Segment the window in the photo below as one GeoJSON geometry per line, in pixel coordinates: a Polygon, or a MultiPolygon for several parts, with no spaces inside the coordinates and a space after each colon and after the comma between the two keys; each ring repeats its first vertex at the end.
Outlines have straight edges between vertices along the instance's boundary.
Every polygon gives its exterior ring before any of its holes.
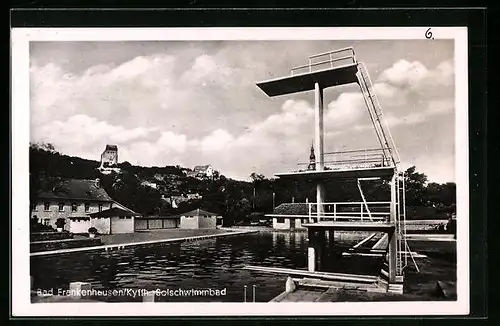
{"type": "Polygon", "coordinates": [[[50,203],[48,202],[44,202],[44,209],[45,211],[49,211],[50,207],[50,203]]]}
{"type": "Polygon", "coordinates": [[[120,216],[119,219],[125,219],[125,217],[124,216],[120,216]]]}
{"type": "Polygon", "coordinates": [[[103,205],[101,204],[99,204],[98,209],[99,212],[101,212],[103,207],[103,205]]]}
{"type": "Polygon", "coordinates": [[[90,210],[90,204],[89,203],[85,203],[85,212],[89,212],[90,210]]]}
{"type": "Polygon", "coordinates": [[[50,219],[46,218],[47,219],[43,219],[43,224],[46,225],[50,225],[50,219]]]}
{"type": "Polygon", "coordinates": [[[71,210],[72,212],[76,212],[77,211],[77,207],[78,207],[77,203],[72,203],[71,206],[71,210]]]}
{"type": "Polygon", "coordinates": [[[277,223],[285,223],[285,222],[284,218],[277,218],[277,223]]]}
{"type": "Polygon", "coordinates": [[[131,216],[127,216],[129,217],[126,217],[126,219],[131,219],[131,216]]]}
{"type": "Polygon", "coordinates": [[[60,203],[57,205],[59,205],[59,209],[60,213],[62,211],[64,211],[64,203],[60,203]]]}

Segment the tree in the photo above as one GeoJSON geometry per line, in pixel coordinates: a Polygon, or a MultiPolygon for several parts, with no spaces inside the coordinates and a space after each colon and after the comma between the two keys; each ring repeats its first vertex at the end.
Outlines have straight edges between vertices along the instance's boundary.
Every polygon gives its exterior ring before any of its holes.
{"type": "Polygon", "coordinates": [[[259,174],[255,172],[252,172],[250,176],[250,180],[251,178],[252,182],[261,181],[265,179],[265,176],[263,174],[259,174]]]}
{"type": "Polygon", "coordinates": [[[426,189],[427,177],[425,174],[416,172],[416,167],[412,166],[405,171],[405,176],[406,198],[406,204],[409,206],[426,206],[426,189]]]}
{"type": "Polygon", "coordinates": [[[255,211],[256,206],[257,196],[257,188],[260,183],[264,180],[265,180],[265,176],[261,174],[255,173],[257,172],[252,172],[250,176],[251,181],[252,179],[253,187],[252,203],[252,207],[255,211]]]}

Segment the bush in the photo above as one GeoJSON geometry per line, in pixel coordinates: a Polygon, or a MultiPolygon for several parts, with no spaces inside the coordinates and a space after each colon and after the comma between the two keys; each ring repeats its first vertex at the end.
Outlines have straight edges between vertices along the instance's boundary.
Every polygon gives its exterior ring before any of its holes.
{"type": "Polygon", "coordinates": [[[30,232],[55,232],[55,230],[49,225],[45,225],[41,223],[38,222],[38,218],[36,216],[32,218],[30,218],[30,232]]]}
{"type": "Polygon", "coordinates": [[[66,223],[64,218],[59,218],[55,221],[57,222],[55,223],[58,228],[63,228],[66,223]]]}
{"type": "Polygon", "coordinates": [[[94,227],[90,227],[88,230],[88,232],[92,234],[96,234],[97,233],[97,229],[94,227]]]}

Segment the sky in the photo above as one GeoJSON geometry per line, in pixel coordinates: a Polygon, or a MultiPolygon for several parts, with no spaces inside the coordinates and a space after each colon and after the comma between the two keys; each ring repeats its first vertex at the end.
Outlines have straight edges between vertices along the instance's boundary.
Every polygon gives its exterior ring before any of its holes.
{"type": "MultiPolygon", "coordinates": [[[[145,166],[179,165],[192,168],[196,165],[210,164],[222,174],[235,179],[248,180],[251,173],[256,172],[271,178],[275,173],[295,170],[298,162],[307,162],[314,135],[314,93],[307,92],[270,98],[256,86],[256,82],[289,75],[292,67],[307,64],[310,55],[350,46],[354,48],[358,61],[365,63],[401,159],[402,169],[414,165],[433,182],[455,182],[455,104],[454,45],[452,40],[318,41],[168,41],[30,42],[30,138],[32,142],[51,142],[60,153],[99,161],[106,144],[118,145],[118,160],[145,166]]],[[[324,89],[325,122],[325,152],[377,147],[376,137],[358,84],[324,89]]]]}

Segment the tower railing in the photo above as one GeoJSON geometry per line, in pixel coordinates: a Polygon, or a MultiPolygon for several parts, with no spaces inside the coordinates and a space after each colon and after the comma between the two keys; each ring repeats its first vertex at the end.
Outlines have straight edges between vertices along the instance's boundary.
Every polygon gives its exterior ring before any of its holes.
{"type": "MultiPolygon", "coordinates": [[[[324,165],[326,170],[348,169],[382,167],[389,167],[393,166],[393,161],[385,155],[384,149],[380,148],[374,149],[367,149],[330,152],[324,153],[324,165]]],[[[297,164],[297,171],[305,171],[311,162],[301,162],[297,164]]]]}
{"type": "Polygon", "coordinates": [[[384,201],[375,202],[343,202],[307,203],[308,207],[308,216],[310,224],[322,221],[335,221],[370,222],[389,222],[390,216],[390,208],[391,202],[384,201]]]}
{"type": "Polygon", "coordinates": [[[291,69],[291,74],[292,76],[300,74],[315,72],[317,71],[330,69],[339,68],[343,66],[355,64],[357,63],[353,47],[348,47],[346,48],[340,49],[317,54],[309,56],[309,60],[308,64],[300,66],[295,67],[291,69]]]}

